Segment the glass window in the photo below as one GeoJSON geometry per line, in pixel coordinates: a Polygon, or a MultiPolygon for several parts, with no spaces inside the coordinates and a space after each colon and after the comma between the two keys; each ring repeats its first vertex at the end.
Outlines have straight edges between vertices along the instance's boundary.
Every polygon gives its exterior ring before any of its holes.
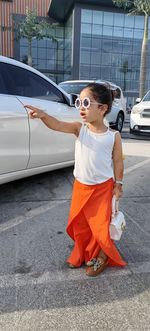
{"type": "Polygon", "coordinates": [[[103,12],[101,11],[95,11],[94,9],[93,14],[93,24],[103,24],[103,12]]]}
{"type": "Polygon", "coordinates": [[[81,21],[84,22],[88,23],[92,23],[92,10],[88,10],[82,9],[81,12],[81,21]]]}
{"type": "Polygon", "coordinates": [[[112,59],[111,54],[107,54],[103,53],[102,56],[102,57],[101,61],[102,65],[111,65],[111,57],[112,59]]]}
{"type": "Polygon", "coordinates": [[[90,66],[88,65],[81,65],[80,68],[80,75],[79,75],[82,79],[86,78],[89,79],[90,75],[90,66]]]}
{"type": "Polygon", "coordinates": [[[90,64],[90,59],[91,53],[88,51],[81,50],[80,62],[84,64],[85,63],[86,64],[90,64]]]}
{"type": "Polygon", "coordinates": [[[28,46],[28,42],[26,38],[21,38],[20,41],[20,45],[23,46],[27,47],[28,46]]]}
{"type": "Polygon", "coordinates": [[[136,28],[144,29],[144,17],[142,16],[135,16],[135,23],[134,21],[135,25],[135,29],[136,28]]]}
{"type": "Polygon", "coordinates": [[[38,48],[38,57],[41,59],[46,59],[46,48],[38,48]]]}
{"type": "Polygon", "coordinates": [[[55,41],[54,44],[54,48],[57,48],[58,46],[59,50],[60,48],[63,49],[64,49],[64,41],[62,40],[58,41],[55,41]]]}
{"type": "Polygon", "coordinates": [[[25,47],[21,47],[20,50],[20,57],[22,57],[27,54],[27,48],[25,47]]]}
{"type": "Polygon", "coordinates": [[[134,39],[141,39],[142,41],[143,35],[143,30],[139,29],[134,29],[134,39]]]}
{"type": "Polygon", "coordinates": [[[64,34],[64,29],[61,27],[56,27],[56,33],[55,31],[56,37],[58,37],[63,38],[64,34]]]}
{"type": "Polygon", "coordinates": [[[94,24],[92,26],[92,35],[102,35],[102,25],[94,24]]]}
{"type": "Polygon", "coordinates": [[[122,53],[123,42],[121,38],[116,39],[118,38],[115,39],[114,37],[112,40],[112,50],[115,52],[122,53]]]}
{"type": "Polygon", "coordinates": [[[133,29],[125,28],[124,31],[124,37],[131,38],[133,38],[133,29]]]}
{"type": "Polygon", "coordinates": [[[129,28],[129,27],[133,28],[134,26],[134,16],[131,16],[125,15],[124,26],[129,28]]]}
{"type": "MultiPolygon", "coordinates": [[[[57,64],[53,61],[55,60],[49,60],[48,58],[47,64],[47,68],[51,70],[54,70],[56,65],[57,64]]],[[[39,67],[39,69],[41,65],[40,63],[39,67]]]]}
{"type": "Polygon", "coordinates": [[[45,60],[38,58],[37,61],[38,65],[41,70],[46,69],[46,60],[45,60]]]}
{"type": "Polygon", "coordinates": [[[95,65],[99,64],[100,65],[101,54],[98,52],[91,52],[91,64],[95,64],[95,65]]]}
{"type": "Polygon", "coordinates": [[[95,66],[94,64],[91,68],[90,73],[90,79],[94,79],[93,80],[101,78],[100,77],[100,66],[95,66]]]}
{"type": "Polygon", "coordinates": [[[100,45],[101,47],[100,40],[101,39],[93,37],[92,40],[92,50],[99,50],[100,52],[100,45]]]}
{"type": "Polygon", "coordinates": [[[87,49],[91,47],[91,38],[86,37],[82,36],[81,37],[81,47],[83,48],[87,48],[87,49]]]}
{"type": "Polygon", "coordinates": [[[103,35],[106,36],[112,36],[113,34],[113,27],[107,26],[103,26],[103,35]]]}
{"type": "Polygon", "coordinates": [[[101,69],[101,79],[108,80],[110,80],[111,67],[107,66],[102,66],[101,69]]]}
{"type": "MultiPolygon", "coordinates": [[[[33,47],[32,48],[32,57],[37,58],[37,48],[33,47]]],[[[27,53],[27,48],[26,51],[27,53]]]]}
{"type": "Polygon", "coordinates": [[[81,33],[87,34],[91,34],[91,24],[82,23],[81,26],[81,33]]]}
{"type": "Polygon", "coordinates": [[[132,42],[129,42],[131,41],[124,38],[123,47],[123,53],[128,53],[132,54],[132,50],[133,46],[132,42]]]}
{"type": "Polygon", "coordinates": [[[112,27],[113,23],[114,15],[112,12],[104,12],[104,20],[103,24],[106,25],[111,25],[112,27]]]}
{"type": "Polygon", "coordinates": [[[125,15],[124,14],[116,13],[114,15],[114,26],[118,26],[123,27],[124,25],[124,17],[125,15]]]}
{"type": "Polygon", "coordinates": [[[32,42],[32,47],[37,47],[38,43],[37,39],[33,39],[32,42]]]}
{"type": "Polygon", "coordinates": [[[132,70],[135,70],[136,68],[140,68],[140,66],[141,56],[136,54],[133,56],[132,57],[132,70]]]}
{"type": "Polygon", "coordinates": [[[7,83],[7,89],[9,94],[14,95],[19,95],[21,96],[35,98],[51,100],[51,101],[64,102],[63,94],[55,87],[50,83],[41,77],[29,71],[19,67],[13,65],[7,64],[2,63],[1,65],[4,71],[5,71],[5,75],[7,83]]]}
{"type": "Polygon", "coordinates": [[[123,28],[121,27],[114,27],[113,34],[113,36],[122,37],[123,37],[123,28]]]}

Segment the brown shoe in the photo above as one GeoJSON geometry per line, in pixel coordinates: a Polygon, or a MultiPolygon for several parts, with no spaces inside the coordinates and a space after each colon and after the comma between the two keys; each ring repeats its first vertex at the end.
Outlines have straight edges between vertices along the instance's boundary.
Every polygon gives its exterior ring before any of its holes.
{"type": "Polygon", "coordinates": [[[103,258],[97,258],[93,265],[88,267],[86,270],[86,275],[89,276],[94,277],[98,275],[107,267],[108,263],[108,259],[104,260],[103,258]]]}
{"type": "Polygon", "coordinates": [[[77,268],[81,268],[78,266],[76,266],[72,264],[67,262],[69,268],[73,269],[77,268]]]}

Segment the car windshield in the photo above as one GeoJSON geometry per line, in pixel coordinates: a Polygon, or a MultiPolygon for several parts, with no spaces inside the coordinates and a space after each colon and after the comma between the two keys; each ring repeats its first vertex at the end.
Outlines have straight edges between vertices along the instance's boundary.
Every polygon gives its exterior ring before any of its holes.
{"type": "Polygon", "coordinates": [[[71,93],[76,94],[80,94],[81,90],[89,84],[87,81],[87,83],[83,82],[84,83],[61,83],[58,85],[68,93],[71,94],[71,93]]]}
{"type": "Polygon", "coordinates": [[[150,90],[145,96],[142,101],[150,101],[150,90]]]}

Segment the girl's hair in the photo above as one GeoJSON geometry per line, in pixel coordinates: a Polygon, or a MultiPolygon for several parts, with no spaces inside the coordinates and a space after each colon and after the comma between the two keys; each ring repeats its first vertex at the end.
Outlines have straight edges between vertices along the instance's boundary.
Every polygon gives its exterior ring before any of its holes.
{"type": "Polygon", "coordinates": [[[94,99],[98,102],[103,104],[107,104],[108,105],[108,109],[105,114],[105,115],[109,113],[111,111],[112,103],[114,99],[114,94],[112,90],[110,89],[109,85],[100,83],[90,83],[84,88],[90,90],[92,94],[94,99]]]}

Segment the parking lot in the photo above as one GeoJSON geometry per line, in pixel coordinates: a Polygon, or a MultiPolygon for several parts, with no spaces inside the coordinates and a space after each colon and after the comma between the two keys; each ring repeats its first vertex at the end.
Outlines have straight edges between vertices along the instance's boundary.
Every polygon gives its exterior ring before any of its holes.
{"type": "Polygon", "coordinates": [[[125,160],[124,193],[120,203],[120,209],[124,211],[127,223],[126,230],[121,240],[117,245],[128,264],[126,268],[107,268],[104,273],[94,279],[88,278],[85,274],[85,267],[74,270],[68,269],[65,261],[73,245],[72,241],[67,236],[65,230],[69,209],[73,180],[72,167],[1,185],[0,190],[0,211],[1,215],[0,230],[0,312],[0,331],[47,331],[66,330],[70,331],[83,330],[107,330],[121,331],[125,330],[148,331],[150,323],[150,229],[149,223],[150,207],[150,178],[149,174],[150,162],[150,142],[145,139],[128,139],[128,123],[126,123],[123,134],[123,148],[125,160]]]}

